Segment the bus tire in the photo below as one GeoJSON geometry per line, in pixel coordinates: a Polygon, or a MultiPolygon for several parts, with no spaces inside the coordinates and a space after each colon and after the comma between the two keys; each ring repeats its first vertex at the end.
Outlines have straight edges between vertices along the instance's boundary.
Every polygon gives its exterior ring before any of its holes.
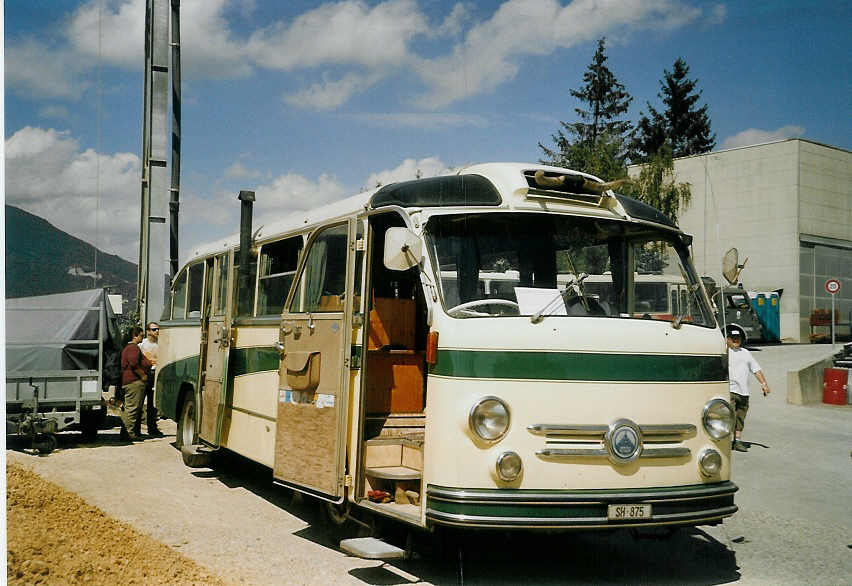
{"type": "Polygon", "coordinates": [[[186,394],[183,402],[177,424],[176,445],[181,452],[182,460],[187,467],[195,468],[210,467],[212,463],[213,454],[209,452],[199,451],[195,421],[195,399],[191,392],[186,394]]]}

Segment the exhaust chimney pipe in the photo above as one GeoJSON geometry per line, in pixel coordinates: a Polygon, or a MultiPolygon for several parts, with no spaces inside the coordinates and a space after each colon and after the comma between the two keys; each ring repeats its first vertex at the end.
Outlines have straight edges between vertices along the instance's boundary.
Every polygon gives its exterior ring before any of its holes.
{"type": "Polygon", "coordinates": [[[249,191],[241,190],[238,197],[241,203],[240,232],[240,247],[238,281],[238,297],[234,304],[234,310],[237,314],[236,308],[241,306],[245,299],[250,299],[250,289],[251,285],[250,281],[251,244],[252,218],[253,204],[255,200],[255,191],[249,191]]]}

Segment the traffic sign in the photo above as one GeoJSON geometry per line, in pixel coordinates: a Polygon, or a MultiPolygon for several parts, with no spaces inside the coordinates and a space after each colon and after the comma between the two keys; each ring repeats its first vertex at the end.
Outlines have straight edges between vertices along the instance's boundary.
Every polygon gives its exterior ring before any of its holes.
{"type": "Polygon", "coordinates": [[[828,293],[833,295],[839,292],[841,287],[840,281],[836,279],[830,279],[825,282],[825,289],[828,293]]]}

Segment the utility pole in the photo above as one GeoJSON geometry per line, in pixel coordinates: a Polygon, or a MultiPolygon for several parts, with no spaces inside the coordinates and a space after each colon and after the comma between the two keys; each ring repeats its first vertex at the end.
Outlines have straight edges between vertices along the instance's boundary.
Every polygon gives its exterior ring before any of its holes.
{"type": "Polygon", "coordinates": [[[179,180],[175,176],[179,171],[180,129],[179,0],[172,0],[170,11],[169,0],[146,0],[142,156],[141,206],[140,223],[140,248],[138,274],[138,307],[140,323],[144,324],[153,320],[159,320],[165,306],[171,278],[176,269],[177,259],[172,262],[169,252],[177,255],[177,217],[179,180]],[[168,172],[170,53],[175,46],[178,50],[175,82],[177,89],[173,96],[173,104],[177,109],[173,124],[177,125],[177,138],[173,137],[173,174],[170,189],[168,172]],[[172,221],[174,244],[169,244],[169,227],[167,223],[167,213],[171,207],[174,214],[172,221]],[[176,43],[169,43],[170,19],[173,37],[177,39],[176,43]]]}

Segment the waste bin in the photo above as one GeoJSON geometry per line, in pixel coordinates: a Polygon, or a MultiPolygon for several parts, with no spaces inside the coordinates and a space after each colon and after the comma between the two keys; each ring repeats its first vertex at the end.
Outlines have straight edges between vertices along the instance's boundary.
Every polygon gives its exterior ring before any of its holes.
{"type": "Polygon", "coordinates": [[[848,380],[849,370],[842,368],[826,368],[824,371],[824,382],[823,403],[839,405],[847,405],[848,380]]]}

